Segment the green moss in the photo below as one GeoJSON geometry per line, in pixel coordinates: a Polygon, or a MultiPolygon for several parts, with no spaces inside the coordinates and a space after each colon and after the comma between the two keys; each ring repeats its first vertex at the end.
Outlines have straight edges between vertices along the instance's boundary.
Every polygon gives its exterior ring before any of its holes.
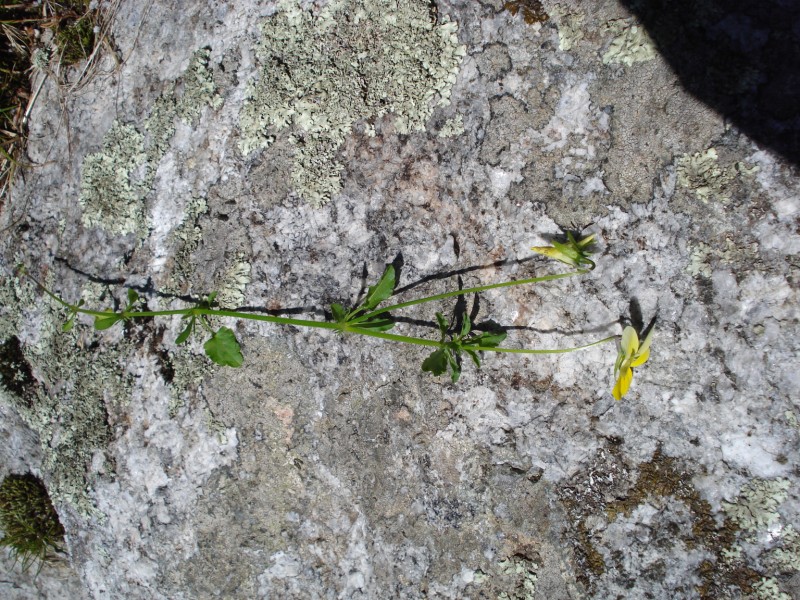
{"type": "Polygon", "coordinates": [[[68,20],[60,24],[55,36],[54,41],[60,52],[60,60],[62,64],[70,65],[86,59],[92,54],[95,44],[94,22],[88,14],[75,20],[68,20]]]}
{"type": "Polygon", "coordinates": [[[0,545],[8,548],[15,559],[21,560],[23,569],[27,569],[32,563],[37,561],[41,563],[48,559],[53,551],[59,552],[63,544],[65,532],[42,481],[32,473],[22,475],[10,474],[0,484],[0,527],[3,533],[0,545]]]}
{"type": "Polygon", "coordinates": [[[276,130],[289,129],[296,152],[292,183],[299,194],[317,206],[340,191],[339,173],[343,166],[335,160],[338,149],[357,121],[364,120],[367,133],[374,135],[374,122],[386,114],[393,114],[396,130],[402,134],[423,130],[435,103],[446,105],[466,48],[458,45],[455,23],[433,24],[427,0],[410,0],[399,3],[386,0],[333,0],[317,12],[301,9],[296,1],[281,0],[278,12],[262,24],[262,39],[255,52],[261,65],[260,80],[250,84],[247,91],[248,99],[240,117],[240,149],[245,155],[272,143],[276,130]]]}

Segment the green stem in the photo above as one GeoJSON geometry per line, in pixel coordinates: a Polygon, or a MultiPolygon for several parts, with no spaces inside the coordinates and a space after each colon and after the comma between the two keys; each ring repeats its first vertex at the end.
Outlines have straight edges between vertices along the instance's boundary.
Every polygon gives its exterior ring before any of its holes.
{"type": "Polygon", "coordinates": [[[359,320],[367,320],[375,316],[386,312],[420,304],[473,293],[477,293],[493,289],[544,282],[588,273],[588,271],[580,269],[572,272],[537,277],[504,282],[452,291],[413,300],[380,308],[359,317],[359,320]]]}
{"type": "MultiPolygon", "coordinates": [[[[101,311],[83,308],[65,301],[29,275],[24,273],[31,279],[53,300],[75,313],[104,317],[118,314],[124,319],[149,318],[168,316],[212,316],[251,320],[286,325],[334,330],[392,341],[430,347],[443,347],[443,342],[417,337],[381,332],[341,323],[282,317],[229,310],[198,307],[157,311],[131,311],[127,312],[101,311]]],[[[366,319],[388,311],[447,298],[494,289],[553,280],[586,273],[585,269],[572,272],[505,282],[453,291],[397,304],[373,311],[361,318],[366,319]]],[[[470,346],[471,350],[478,351],[523,354],[553,354],[568,353],[616,340],[617,336],[612,336],[588,344],[570,348],[558,349],[529,349],[475,346],[470,346]]]]}
{"type": "Polygon", "coordinates": [[[556,354],[567,353],[588,348],[616,340],[619,336],[612,336],[587,344],[575,347],[560,349],[524,349],[514,348],[470,346],[469,348],[473,350],[521,354],[556,354]]]}
{"type": "MultiPolygon", "coordinates": [[[[479,351],[524,354],[559,354],[572,352],[588,348],[615,340],[619,336],[612,336],[587,344],[575,347],[559,349],[527,349],[475,346],[469,346],[469,350],[479,351]]],[[[443,343],[436,341],[427,339],[362,329],[355,327],[347,327],[344,331],[387,340],[424,346],[433,347],[442,347],[443,343]]]]}

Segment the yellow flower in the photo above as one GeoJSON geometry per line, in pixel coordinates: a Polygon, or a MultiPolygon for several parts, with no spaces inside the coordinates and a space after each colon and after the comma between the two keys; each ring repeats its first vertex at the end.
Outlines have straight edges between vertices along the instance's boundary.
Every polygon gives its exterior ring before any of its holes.
{"type": "Polygon", "coordinates": [[[553,240],[552,246],[539,246],[530,248],[535,252],[539,253],[574,267],[579,268],[583,265],[588,265],[590,269],[594,269],[596,263],[589,259],[591,252],[591,245],[594,239],[594,234],[588,236],[580,240],[576,240],[572,232],[567,232],[567,243],[563,243],[553,240]]]}
{"type": "Polygon", "coordinates": [[[645,363],[649,359],[651,338],[654,330],[652,327],[640,346],[636,330],[628,325],[624,330],[621,339],[619,353],[615,365],[615,375],[617,379],[612,393],[616,400],[620,400],[628,391],[633,377],[633,367],[637,367],[645,363]]]}

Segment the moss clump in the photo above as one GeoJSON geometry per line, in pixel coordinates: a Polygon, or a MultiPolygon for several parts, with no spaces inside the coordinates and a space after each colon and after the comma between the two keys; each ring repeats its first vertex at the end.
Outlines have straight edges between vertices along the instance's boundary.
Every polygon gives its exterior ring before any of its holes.
{"type": "Polygon", "coordinates": [[[95,23],[87,16],[75,20],[61,23],[55,35],[54,41],[60,52],[60,59],[62,64],[71,65],[88,58],[94,50],[95,42],[95,23]]]}
{"type": "Polygon", "coordinates": [[[433,21],[428,0],[333,0],[317,11],[304,10],[296,0],[281,0],[277,13],[263,24],[261,41],[255,51],[261,66],[260,80],[250,84],[247,91],[248,99],[240,118],[240,149],[245,155],[271,144],[276,130],[289,129],[296,152],[292,183],[298,193],[315,205],[323,204],[341,189],[339,174],[343,166],[335,160],[338,149],[357,121],[363,120],[368,135],[374,135],[374,122],[386,114],[393,114],[397,131],[402,134],[423,130],[437,100],[446,105],[466,48],[458,44],[456,23],[446,22],[438,25],[433,21]]]}
{"type": "Polygon", "coordinates": [[[15,335],[0,343],[0,382],[7,389],[29,403],[35,392],[36,383],[32,373],[31,368],[23,353],[19,338],[15,335]]]}
{"type": "Polygon", "coordinates": [[[43,562],[50,557],[51,551],[59,552],[64,541],[65,532],[42,481],[31,473],[23,475],[10,474],[0,484],[0,525],[4,536],[0,541],[0,545],[10,549],[12,556],[21,561],[24,570],[36,561],[43,562]]]}
{"type": "Polygon", "coordinates": [[[508,11],[514,16],[521,13],[526,24],[531,25],[547,21],[550,18],[539,0],[510,0],[504,4],[504,9],[508,11]]]}

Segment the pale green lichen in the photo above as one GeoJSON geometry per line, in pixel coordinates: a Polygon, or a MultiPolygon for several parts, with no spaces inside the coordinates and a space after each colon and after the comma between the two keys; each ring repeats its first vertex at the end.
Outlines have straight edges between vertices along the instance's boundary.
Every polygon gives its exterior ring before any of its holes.
{"type": "Polygon", "coordinates": [[[144,200],[150,188],[149,168],[144,143],[144,136],[132,126],[115,122],[104,138],[102,151],[87,156],[83,164],[79,201],[83,209],[82,223],[88,227],[101,227],[115,234],[143,233],[144,224],[144,200]]]}
{"type": "Polygon", "coordinates": [[[214,372],[217,368],[214,364],[198,355],[193,354],[184,348],[177,352],[169,354],[169,359],[172,370],[172,378],[169,384],[170,393],[169,414],[174,418],[185,403],[185,394],[189,391],[198,387],[208,375],[214,372]]]}
{"type": "Polygon", "coordinates": [[[709,278],[713,272],[712,263],[717,263],[723,265],[730,265],[751,264],[757,260],[759,253],[758,244],[754,242],[750,244],[738,245],[731,237],[727,237],[718,244],[712,245],[701,242],[689,246],[690,252],[689,264],[686,269],[689,274],[709,278]]]}
{"type": "Polygon", "coordinates": [[[244,254],[238,253],[232,263],[219,278],[218,283],[216,288],[218,292],[216,300],[220,307],[226,309],[234,309],[244,305],[245,297],[244,292],[247,286],[250,282],[251,264],[244,259],[244,254]]]}
{"type": "Polygon", "coordinates": [[[770,552],[770,558],[782,571],[789,571],[800,572],[800,533],[797,532],[792,525],[787,525],[780,534],[780,546],[770,552]]]}
{"type": "Polygon", "coordinates": [[[448,119],[439,131],[438,136],[441,138],[457,137],[464,133],[465,129],[462,115],[456,115],[455,117],[448,119]]]}
{"type": "Polygon", "coordinates": [[[780,517],[777,508],[787,497],[790,483],[787,479],[779,478],[771,480],[757,480],[750,483],[744,488],[735,502],[723,502],[722,507],[726,514],[744,531],[753,533],[767,529],[779,521],[780,517]]]}
{"type": "Polygon", "coordinates": [[[533,600],[535,596],[536,584],[538,580],[537,572],[539,568],[538,564],[522,556],[513,556],[498,563],[498,567],[501,574],[515,578],[516,582],[515,589],[501,592],[498,596],[498,600],[533,600]]]}
{"type": "Polygon", "coordinates": [[[577,13],[570,13],[562,15],[558,14],[558,24],[559,46],[559,51],[570,51],[578,42],[584,38],[584,15],[577,13]]]}
{"type": "Polygon", "coordinates": [[[729,197],[728,187],[733,180],[735,173],[732,169],[721,167],[718,163],[718,152],[712,147],[703,152],[699,152],[692,154],[685,154],[678,158],[676,166],[678,184],[693,191],[697,198],[706,204],[711,199],[727,201],[729,197]]]}
{"type": "Polygon", "coordinates": [[[622,64],[629,67],[636,63],[644,62],[654,59],[656,55],[654,43],[644,28],[636,24],[630,19],[616,19],[607,23],[606,28],[611,34],[615,36],[602,58],[603,64],[622,64]]]}
{"type": "Polygon", "coordinates": [[[173,83],[155,102],[149,116],[144,122],[144,128],[150,137],[149,144],[147,150],[149,163],[156,165],[166,153],[176,129],[175,122],[175,117],[177,109],[173,83]]]}
{"type": "Polygon", "coordinates": [[[330,199],[341,187],[339,173],[343,166],[335,160],[338,149],[357,121],[363,120],[368,134],[374,133],[374,120],[391,113],[399,134],[423,130],[435,103],[446,106],[466,48],[458,44],[456,23],[433,24],[427,0],[334,0],[316,11],[302,9],[296,0],[281,0],[277,12],[262,25],[262,39],[255,52],[261,65],[260,79],[248,86],[246,104],[240,116],[240,149],[245,155],[272,143],[276,131],[288,128],[296,150],[292,183],[298,193],[316,206],[330,199]]]}
{"type": "Polygon", "coordinates": [[[771,577],[762,577],[764,578],[752,585],[754,594],[752,598],[759,600],[792,600],[792,597],[781,591],[776,580],[771,577]]]}
{"type": "Polygon", "coordinates": [[[206,104],[218,109],[222,102],[208,66],[210,51],[204,47],[194,53],[183,80],[181,97],[176,98],[174,84],[156,100],[150,114],[142,126],[149,135],[148,139],[132,125],[115,122],[104,138],[102,151],[88,155],[83,164],[79,202],[83,209],[82,221],[86,227],[100,227],[114,234],[122,235],[134,233],[141,238],[147,231],[146,198],[151,191],[157,165],[168,149],[175,130],[175,118],[179,117],[188,124],[195,123],[206,104]]]}
{"type": "Polygon", "coordinates": [[[177,247],[175,254],[173,272],[164,291],[177,294],[194,273],[194,263],[192,255],[199,245],[202,238],[202,230],[199,224],[199,218],[208,213],[208,205],[205,198],[196,197],[189,200],[184,211],[184,218],[180,225],[174,230],[171,236],[177,247]]]}
{"type": "Polygon", "coordinates": [[[20,328],[24,323],[31,330],[27,336],[31,342],[23,346],[24,357],[32,366],[38,383],[27,397],[20,397],[0,387],[3,399],[14,405],[28,426],[38,434],[43,454],[43,468],[49,475],[51,497],[67,502],[86,515],[94,512],[88,493],[92,477],[86,472],[90,464],[97,464],[97,452],[104,452],[111,438],[105,405],[128,401],[131,389],[131,378],[125,374],[121,364],[122,357],[129,350],[124,343],[115,347],[89,348],[83,336],[87,329],[79,325],[67,333],[62,332],[63,310],[51,301],[37,296],[32,284],[9,277],[0,290],[0,296],[14,303],[4,305],[4,319],[20,328]]]}
{"type": "Polygon", "coordinates": [[[183,93],[176,105],[176,113],[181,120],[188,124],[192,124],[196,122],[205,106],[209,106],[216,110],[222,106],[223,99],[218,93],[217,87],[213,79],[213,72],[209,69],[210,53],[210,48],[202,48],[195,52],[188,68],[183,77],[183,93]]]}

